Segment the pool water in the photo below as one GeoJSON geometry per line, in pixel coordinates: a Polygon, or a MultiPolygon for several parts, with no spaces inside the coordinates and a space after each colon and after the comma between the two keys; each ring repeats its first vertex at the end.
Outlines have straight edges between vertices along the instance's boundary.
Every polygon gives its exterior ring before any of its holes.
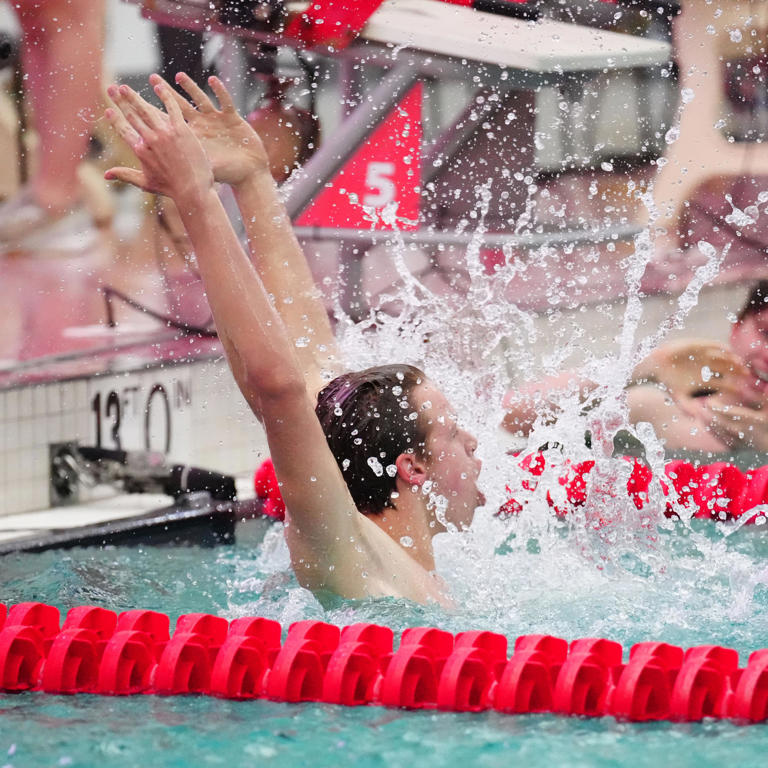
{"type": "MultiPolygon", "coordinates": [[[[743,665],[749,652],[768,644],[768,539],[760,529],[743,529],[726,536],[709,523],[646,533],[646,546],[617,547],[617,558],[597,556],[599,547],[567,530],[538,541],[522,521],[505,522],[488,518],[472,534],[438,537],[436,551],[460,606],[453,612],[392,599],[340,603],[325,608],[295,583],[279,527],[255,520],[240,526],[235,546],[175,548],[148,547],[76,550],[3,557],[3,599],[7,604],[33,600],[55,604],[63,612],[76,605],[95,604],[117,611],[140,607],[169,613],[172,623],[181,612],[210,612],[228,617],[262,615],[287,625],[296,620],[314,618],[342,625],[371,620],[400,630],[408,626],[433,625],[449,630],[487,629],[515,636],[536,631],[567,637],[604,636],[628,645],[643,640],[661,640],[686,646],[712,642],[738,648],[743,665]],[[491,530],[506,544],[478,561],[491,530]]],[[[88,765],[324,765],[392,766],[419,763],[432,766],[496,765],[557,766],[763,766],[768,734],[764,726],[738,726],[728,722],[629,724],[605,717],[591,720],[550,716],[408,712],[373,707],[347,708],[322,704],[291,705],[267,701],[234,702],[204,697],[68,697],[28,693],[0,696],[0,765],[25,766],[88,765]]]]}
{"type": "Polygon", "coordinates": [[[353,708],[312,704],[289,705],[266,701],[233,702],[203,697],[167,698],[144,696],[125,698],[81,696],[67,698],[42,694],[26,694],[2,699],[0,759],[13,766],[205,766],[228,765],[323,766],[354,765],[364,768],[380,766],[494,766],[523,765],[532,767],[607,766],[702,768],[727,765],[765,766],[766,732],[764,726],[741,727],[718,721],[689,725],[619,723],[611,719],[584,720],[542,716],[509,716],[491,712],[479,714],[404,712],[371,707],[353,708]]]}

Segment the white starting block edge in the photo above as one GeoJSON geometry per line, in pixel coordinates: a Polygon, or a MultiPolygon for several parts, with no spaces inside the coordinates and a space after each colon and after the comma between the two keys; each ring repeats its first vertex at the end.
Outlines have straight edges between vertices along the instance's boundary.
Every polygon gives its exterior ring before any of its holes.
{"type": "MultiPolygon", "coordinates": [[[[0,546],[23,540],[28,547],[31,540],[38,539],[41,545],[54,535],[67,532],[68,543],[76,539],[80,530],[84,533],[92,527],[122,521],[124,529],[131,529],[131,520],[135,519],[137,530],[149,513],[157,512],[174,521],[188,517],[193,520],[197,516],[194,510],[173,512],[174,501],[170,496],[162,494],[127,494],[111,492],[104,486],[104,497],[87,503],[58,507],[45,510],[0,516],[0,546]]],[[[237,498],[239,503],[255,499],[252,473],[236,477],[237,498]]],[[[215,507],[219,502],[211,501],[208,507],[215,507]]],[[[208,513],[208,508],[199,510],[204,514],[208,513]]],[[[151,534],[146,543],[151,545],[151,534]]]]}
{"type": "Polygon", "coordinates": [[[123,494],[84,504],[61,507],[47,510],[8,515],[0,517],[0,543],[50,532],[55,530],[72,529],[139,516],[154,510],[170,506],[172,500],[168,496],[161,494],[123,494]]]}
{"type": "Polygon", "coordinates": [[[529,21],[483,12],[434,0],[388,0],[370,18],[361,35],[364,39],[442,55],[455,59],[463,58],[534,73],[544,74],[655,66],[668,62],[671,57],[671,45],[665,42],[542,18],[537,21],[529,21]]]}
{"type": "MultiPolygon", "coordinates": [[[[359,36],[363,40],[444,56],[455,60],[466,59],[538,74],[554,74],[663,65],[672,59],[671,45],[666,42],[542,18],[536,21],[528,21],[480,11],[435,0],[387,0],[370,18],[359,36]]],[[[274,34],[229,28],[217,24],[210,4],[199,0],[126,0],[142,6],[142,12],[146,17],[185,28],[233,34],[274,44],[290,44],[289,40],[274,34]]],[[[301,12],[310,5],[306,2],[288,2],[290,12],[301,12]]]]}

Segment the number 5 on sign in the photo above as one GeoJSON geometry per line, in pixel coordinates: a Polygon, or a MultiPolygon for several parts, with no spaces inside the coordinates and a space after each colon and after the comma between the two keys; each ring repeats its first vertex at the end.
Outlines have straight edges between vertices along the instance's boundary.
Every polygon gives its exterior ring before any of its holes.
{"type": "MultiPolygon", "coordinates": [[[[421,136],[422,85],[417,83],[385,119],[357,149],[303,212],[295,220],[296,225],[338,228],[371,229],[371,221],[364,208],[380,209],[393,202],[397,203],[397,217],[414,223],[401,228],[415,228],[418,224],[421,170],[421,136]]],[[[373,226],[378,229],[389,228],[380,218],[373,226]]]]}
{"type": "Polygon", "coordinates": [[[397,189],[393,180],[396,170],[395,162],[382,162],[372,161],[367,165],[366,180],[366,188],[373,191],[365,195],[362,199],[363,205],[380,208],[395,201],[397,189]]]}

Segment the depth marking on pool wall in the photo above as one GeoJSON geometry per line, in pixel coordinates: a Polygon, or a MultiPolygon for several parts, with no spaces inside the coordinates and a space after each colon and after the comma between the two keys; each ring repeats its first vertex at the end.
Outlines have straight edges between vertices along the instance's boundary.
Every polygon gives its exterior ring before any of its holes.
{"type": "Polygon", "coordinates": [[[155,373],[153,378],[134,375],[125,377],[120,385],[105,382],[92,393],[90,400],[94,444],[100,447],[159,451],[169,454],[174,444],[174,426],[178,427],[178,419],[173,418],[183,413],[189,414],[192,403],[192,391],[191,378],[187,376],[159,379],[155,373]]]}

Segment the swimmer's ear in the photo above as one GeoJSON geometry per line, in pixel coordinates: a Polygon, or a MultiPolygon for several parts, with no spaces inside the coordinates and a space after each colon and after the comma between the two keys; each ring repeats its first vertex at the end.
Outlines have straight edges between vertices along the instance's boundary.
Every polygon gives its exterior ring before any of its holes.
{"type": "Polygon", "coordinates": [[[394,462],[397,469],[397,477],[410,486],[421,486],[427,478],[426,467],[425,463],[412,453],[401,453],[394,462]]]}

